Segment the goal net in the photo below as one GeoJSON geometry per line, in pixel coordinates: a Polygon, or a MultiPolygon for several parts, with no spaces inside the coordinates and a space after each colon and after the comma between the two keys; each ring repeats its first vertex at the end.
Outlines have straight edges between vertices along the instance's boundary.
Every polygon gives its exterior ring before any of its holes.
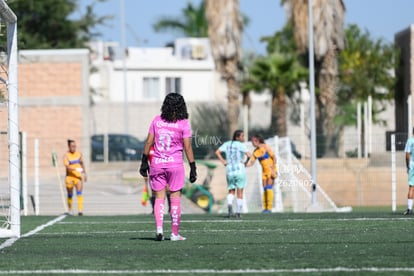
{"type": "Polygon", "coordinates": [[[7,130],[0,130],[7,135],[0,135],[0,158],[1,162],[0,181],[0,238],[15,237],[20,237],[20,185],[21,179],[20,175],[19,138],[18,111],[18,87],[17,76],[18,72],[17,33],[17,18],[4,0],[0,0],[0,87],[2,107],[7,111],[7,130]]]}
{"type": "Polygon", "coordinates": [[[312,189],[313,183],[312,178],[308,171],[296,157],[293,153],[291,140],[287,137],[280,138],[276,137],[266,140],[266,141],[274,150],[277,156],[278,172],[278,177],[275,183],[274,189],[275,191],[275,201],[273,211],[278,212],[286,211],[295,212],[329,212],[350,211],[349,207],[345,208],[338,208],[334,202],[323,189],[321,186],[317,185],[316,192],[317,203],[312,203],[312,189]]]}
{"type": "MultiPolygon", "coordinates": [[[[270,145],[277,156],[278,176],[273,187],[274,193],[274,199],[272,212],[345,212],[353,210],[349,207],[339,208],[321,187],[317,186],[316,192],[317,204],[312,204],[312,178],[308,171],[292,153],[291,140],[287,137],[280,138],[276,136],[265,140],[266,144],[270,145]]],[[[260,212],[264,209],[263,205],[262,170],[260,165],[257,161],[254,166],[246,169],[248,182],[244,192],[244,212],[260,212]]],[[[247,143],[249,151],[253,152],[254,149],[251,143],[247,143]]],[[[228,207],[224,206],[220,210],[220,212],[226,212],[228,207]]]]}

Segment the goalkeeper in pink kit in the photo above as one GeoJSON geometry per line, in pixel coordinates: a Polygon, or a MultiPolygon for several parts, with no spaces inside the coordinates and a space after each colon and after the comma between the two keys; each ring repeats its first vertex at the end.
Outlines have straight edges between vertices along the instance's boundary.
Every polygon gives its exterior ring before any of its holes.
{"type": "Polygon", "coordinates": [[[147,177],[149,171],[150,185],[155,194],[154,213],[156,228],[156,240],[164,240],[163,228],[164,204],[167,190],[170,191],[171,239],[173,241],[181,241],[187,239],[179,234],[181,214],[181,191],[185,183],[185,175],[183,155],[183,149],[189,162],[190,170],[190,174],[189,179],[191,183],[195,182],[197,178],[196,167],[191,142],[191,131],[186,104],[183,97],[179,94],[175,93],[170,93],[165,98],[161,108],[161,115],[157,115],[153,120],[150,126],[141,162],[140,173],[143,177],[147,177]],[[152,144],[154,147],[154,153],[151,164],[148,163],[148,154],[152,144]]]}

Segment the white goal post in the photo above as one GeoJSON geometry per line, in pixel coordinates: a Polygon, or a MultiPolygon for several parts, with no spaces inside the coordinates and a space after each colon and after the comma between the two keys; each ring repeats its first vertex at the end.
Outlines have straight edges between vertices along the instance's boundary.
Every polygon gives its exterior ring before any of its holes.
{"type": "Polygon", "coordinates": [[[15,237],[20,237],[20,212],[21,208],[20,203],[20,182],[21,178],[20,173],[19,133],[18,110],[18,62],[17,39],[17,17],[4,0],[0,0],[0,22],[6,25],[7,31],[6,40],[7,38],[7,79],[0,78],[0,81],[7,86],[8,127],[8,161],[9,165],[8,172],[8,181],[10,192],[10,202],[8,218],[6,225],[0,225],[0,238],[15,237]]]}

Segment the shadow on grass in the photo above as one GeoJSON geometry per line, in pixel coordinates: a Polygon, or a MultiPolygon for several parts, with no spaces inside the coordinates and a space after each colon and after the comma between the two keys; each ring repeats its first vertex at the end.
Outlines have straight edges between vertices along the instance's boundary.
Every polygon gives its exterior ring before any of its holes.
{"type": "MultiPolygon", "coordinates": [[[[147,241],[153,241],[160,242],[158,241],[153,237],[135,237],[133,238],[129,238],[129,240],[147,241]]],[[[168,238],[164,237],[164,241],[170,241],[170,238],[168,238]]]]}

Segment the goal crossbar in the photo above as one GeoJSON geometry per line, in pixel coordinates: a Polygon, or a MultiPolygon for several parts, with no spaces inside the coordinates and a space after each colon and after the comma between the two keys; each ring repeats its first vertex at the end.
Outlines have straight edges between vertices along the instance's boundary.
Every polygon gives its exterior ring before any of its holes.
{"type": "Polygon", "coordinates": [[[17,18],[13,11],[12,11],[4,0],[0,0],[0,15],[3,20],[9,24],[12,24],[17,22],[17,18]]]}

